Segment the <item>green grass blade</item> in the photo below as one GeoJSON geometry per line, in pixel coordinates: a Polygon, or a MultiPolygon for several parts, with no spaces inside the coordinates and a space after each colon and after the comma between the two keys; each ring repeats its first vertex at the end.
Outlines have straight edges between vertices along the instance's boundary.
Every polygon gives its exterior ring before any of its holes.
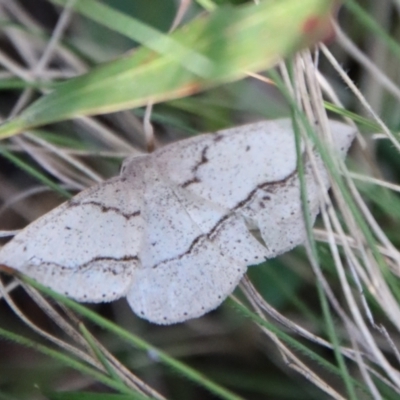
{"type": "Polygon", "coordinates": [[[92,350],[107,372],[115,381],[120,382],[123,386],[123,382],[113,368],[101,350],[97,345],[92,335],[87,329],[83,323],[79,323],[79,329],[86,341],[88,343],[92,350]]]}
{"type": "Polygon", "coordinates": [[[388,47],[396,57],[400,59],[400,46],[397,40],[393,39],[376,21],[376,19],[368,14],[362,7],[353,0],[346,0],[345,3],[346,7],[350,10],[362,25],[363,25],[375,35],[373,36],[379,37],[388,47]]]}
{"type": "Polygon", "coordinates": [[[323,38],[330,30],[329,18],[332,4],[331,0],[306,0],[302,2],[295,0],[283,0],[279,1],[265,1],[258,5],[248,5],[237,7],[225,6],[206,16],[193,21],[170,35],[173,44],[169,49],[168,44],[163,47],[164,52],[175,50],[177,42],[183,48],[202,56],[209,61],[208,68],[204,68],[201,75],[193,73],[187,51],[178,51],[175,56],[160,54],[144,47],[140,48],[135,53],[104,65],[89,73],[59,85],[53,92],[37,101],[27,109],[17,118],[6,123],[0,127],[0,138],[8,137],[27,128],[79,116],[113,112],[144,105],[150,101],[159,102],[189,95],[219,84],[240,79],[246,76],[247,71],[256,71],[270,67],[280,59],[323,38]],[[179,62],[175,59],[178,54],[179,62]]]}
{"type": "MultiPolygon", "coordinates": [[[[249,318],[254,322],[262,326],[271,331],[280,339],[292,347],[304,354],[311,359],[312,359],[328,371],[336,375],[342,376],[340,369],[326,360],[325,358],[320,356],[309,348],[303,344],[299,341],[293,338],[285,332],[281,330],[271,323],[263,319],[251,311],[243,305],[232,301],[231,304],[233,304],[235,308],[237,308],[240,313],[249,318]]],[[[368,393],[368,391],[365,385],[350,376],[349,375],[349,380],[351,380],[352,384],[362,390],[368,393]]]]}
{"type": "MultiPolygon", "coordinates": [[[[203,55],[184,46],[173,38],[142,22],[96,0],[86,0],[83,2],[76,2],[73,9],[88,18],[116,32],[133,40],[154,51],[178,62],[184,60],[184,66],[192,72],[201,76],[204,74],[204,70],[210,67],[210,61],[203,55]]],[[[49,0],[57,5],[63,5],[67,4],[68,0],[49,0]]]]}
{"type": "Polygon", "coordinates": [[[7,150],[3,147],[0,146],[0,155],[7,159],[20,168],[45,185],[49,187],[67,199],[72,197],[70,193],[64,189],[59,185],[53,181],[33,167],[22,160],[18,157],[7,150]]]}
{"type": "MultiPolygon", "coordinates": [[[[20,279],[67,306],[79,314],[87,318],[99,326],[118,336],[134,347],[147,352],[151,352],[160,362],[174,370],[193,382],[205,388],[215,395],[223,399],[230,400],[241,400],[242,398],[207,378],[207,377],[178,360],[175,359],[164,352],[153,346],[134,334],[125,330],[78,303],[59,294],[28,277],[16,272],[20,279]]],[[[0,335],[3,333],[0,329],[0,335]]]]}
{"type": "Polygon", "coordinates": [[[116,390],[121,393],[128,394],[132,394],[133,390],[128,388],[119,382],[107,376],[91,367],[72,357],[50,348],[44,345],[35,342],[29,339],[2,328],[0,328],[0,337],[14,342],[21,345],[35,350],[41,353],[57,360],[61,363],[67,366],[91,377],[107,386],[116,390]]]}
{"type": "Polygon", "coordinates": [[[137,394],[124,395],[116,394],[111,394],[84,392],[60,392],[56,393],[46,393],[49,400],[147,400],[152,398],[145,396],[137,394]]]}

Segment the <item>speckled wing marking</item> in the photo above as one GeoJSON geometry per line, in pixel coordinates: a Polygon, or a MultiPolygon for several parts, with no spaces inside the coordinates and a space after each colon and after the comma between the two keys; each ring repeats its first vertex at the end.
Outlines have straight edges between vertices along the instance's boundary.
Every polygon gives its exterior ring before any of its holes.
{"type": "MultiPolygon", "coordinates": [[[[125,295],[134,312],[150,321],[162,324],[174,323],[200,316],[215,308],[233,291],[249,265],[256,264],[289,250],[304,241],[306,237],[302,213],[294,137],[290,119],[262,122],[184,140],[165,147],[149,155],[125,160],[120,176],[83,192],[30,225],[0,251],[0,262],[25,273],[54,289],[81,301],[109,301],[125,295]],[[259,229],[264,245],[255,239],[248,226],[259,229]]],[[[343,158],[355,136],[352,128],[337,122],[331,122],[335,148],[343,158]]],[[[310,165],[305,162],[305,177],[311,217],[314,221],[318,212],[320,189],[315,182],[310,165]]],[[[317,160],[327,191],[329,183],[325,168],[317,156],[317,160]]]]}
{"type": "MultiPolygon", "coordinates": [[[[300,198],[300,185],[296,170],[297,162],[294,136],[290,119],[272,121],[265,121],[227,130],[208,136],[199,136],[183,142],[179,148],[172,145],[160,150],[156,159],[159,170],[171,181],[170,186],[185,189],[186,197],[192,196],[224,209],[241,219],[246,221],[259,230],[267,248],[265,257],[272,258],[291,249],[304,241],[306,236],[304,225],[303,210],[300,198]]],[[[355,136],[354,130],[346,124],[330,120],[330,128],[333,133],[334,145],[339,155],[344,158],[355,136]]],[[[310,164],[305,162],[305,178],[311,216],[314,220],[319,210],[320,189],[314,178],[310,164]]],[[[316,162],[327,190],[329,186],[328,174],[321,160],[317,155],[316,162]]],[[[214,220],[206,231],[216,225],[214,220]]]]}
{"type": "MultiPolygon", "coordinates": [[[[146,192],[143,212],[147,243],[142,259],[142,268],[137,274],[128,295],[128,300],[132,308],[138,315],[157,323],[174,323],[202,315],[218,306],[234,289],[249,265],[259,263],[291,249],[304,241],[306,237],[302,207],[300,199],[300,186],[296,168],[297,163],[294,137],[290,119],[258,123],[227,130],[211,135],[202,135],[165,147],[152,155],[154,166],[152,170],[159,180],[160,190],[146,192]],[[250,233],[245,224],[259,228],[265,246],[261,245],[250,233]],[[162,192],[164,196],[155,195],[162,192]]],[[[344,157],[354,137],[353,129],[341,123],[331,121],[331,129],[334,135],[334,144],[339,154],[344,157]]],[[[315,220],[318,211],[320,190],[312,174],[311,166],[306,162],[305,177],[311,219],[315,220]]],[[[329,186],[328,175],[321,161],[317,156],[317,163],[327,190],[329,186]]],[[[137,167],[128,164],[126,174],[130,176],[130,170],[137,167]]]]}
{"type": "Polygon", "coordinates": [[[118,177],[86,190],[37,220],[22,231],[0,251],[0,263],[7,265],[28,275],[45,285],[59,292],[67,295],[79,301],[97,302],[114,300],[126,294],[131,285],[135,273],[139,265],[138,252],[143,230],[143,221],[140,215],[140,197],[141,181],[137,182],[136,190],[131,192],[132,186],[128,187],[127,182],[118,177]]]}

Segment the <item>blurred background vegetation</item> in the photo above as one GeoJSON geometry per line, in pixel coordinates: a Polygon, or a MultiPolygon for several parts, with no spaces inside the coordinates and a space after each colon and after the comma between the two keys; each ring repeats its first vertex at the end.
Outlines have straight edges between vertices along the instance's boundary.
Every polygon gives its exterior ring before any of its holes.
{"type": "MultiPolygon", "coordinates": [[[[204,317],[173,326],[157,326],[135,317],[124,299],[109,304],[89,305],[89,309],[130,333],[129,341],[92,316],[83,319],[90,335],[64,307],[54,305],[57,317],[31,293],[4,275],[3,283],[19,308],[34,327],[15,314],[7,298],[0,300],[0,399],[134,399],[139,398],[198,399],[237,398],[256,399],[399,398],[399,355],[396,348],[400,339],[396,303],[385,308],[375,297],[378,288],[352,278],[352,269],[345,270],[358,305],[383,358],[378,360],[367,354],[368,344],[354,326],[332,310],[327,322],[320,288],[302,247],[250,270],[248,276],[264,300],[294,324],[334,344],[332,350],[288,327],[266,318],[263,323],[231,299],[204,317]],[[298,358],[296,362],[276,344],[272,334],[276,334],[298,358]],[[82,351],[88,358],[44,335],[38,329],[82,351]],[[373,321],[365,310],[373,312],[373,321]]],[[[5,244],[10,231],[20,229],[72,195],[94,183],[118,174],[121,162],[126,156],[146,151],[146,130],[143,125],[147,99],[142,107],[122,107],[118,112],[68,119],[12,134],[0,143],[0,227],[5,244]]],[[[122,59],[143,44],[99,21],[99,17],[123,29],[124,20],[111,13],[87,15],[67,8],[86,1],[1,0],[0,8],[0,118],[12,120],[37,99],[63,81],[92,70],[98,65],[122,59]],[[61,32],[52,54],[40,70],[35,70],[52,38],[57,37],[57,26],[61,32]]],[[[325,45],[397,141],[400,122],[399,103],[399,28],[400,4],[399,0],[363,1],[344,1],[333,17],[341,31],[326,38],[325,45]]],[[[271,77],[263,72],[259,77],[249,76],[214,85],[198,93],[155,103],[151,115],[156,147],[201,132],[208,132],[257,120],[290,116],[291,107],[276,85],[261,78],[271,77]]],[[[400,240],[398,190],[400,164],[397,147],[383,136],[377,122],[321,52],[318,68],[343,104],[340,113],[356,118],[367,142],[353,150],[350,163],[357,171],[380,180],[380,184],[357,180],[357,186],[377,222],[395,248],[400,240]],[[394,184],[388,190],[381,182],[394,184]]],[[[104,0],[96,2],[167,34],[180,9],[184,11],[179,21],[180,26],[213,13],[221,7],[239,8],[252,5],[242,1],[104,0]]],[[[346,312],[351,315],[329,246],[321,240],[318,245],[323,274],[346,312]]],[[[381,272],[398,302],[398,260],[380,248],[386,263],[381,272]]],[[[153,84],[156,89],[166,84],[161,70],[153,84]]],[[[234,295],[246,303],[246,296],[238,289],[234,295]]],[[[285,50],[287,66],[296,59],[285,50]]],[[[260,37],[250,37],[249,41],[260,47],[260,37]]],[[[288,21],[296,21],[296,15],[287,15],[288,21]]]]}

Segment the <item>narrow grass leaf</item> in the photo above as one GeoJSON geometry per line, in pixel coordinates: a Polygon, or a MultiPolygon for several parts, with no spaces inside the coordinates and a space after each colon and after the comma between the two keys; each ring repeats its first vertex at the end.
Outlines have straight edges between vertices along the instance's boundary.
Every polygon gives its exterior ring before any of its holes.
{"type": "Polygon", "coordinates": [[[35,168],[30,165],[4,148],[0,146],[0,155],[7,159],[39,181],[45,185],[49,187],[67,199],[72,197],[70,193],[57,184],[40,172],[35,168]]]}
{"type": "MultiPolygon", "coordinates": [[[[157,358],[160,362],[174,370],[193,382],[203,387],[215,395],[227,400],[242,400],[242,398],[207,378],[207,377],[178,360],[171,357],[162,351],[148,343],[144,340],[130,332],[127,331],[87,308],[64,296],[55,292],[32,279],[24,275],[15,272],[18,277],[25,282],[38,290],[64,304],[79,314],[87,318],[99,326],[115,334],[134,347],[152,354],[152,356],[157,358]]],[[[5,272],[14,273],[8,268],[1,265],[1,269],[5,272]]],[[[6,331],[0,329],[0,336],[8,337],[6,331]]],[[[120,387],[120,383],[113,381],[116,386],[120,387]]]]}
{"type": "Polygon", "coordinates": [[[51,400],[146,400],[153,399],[153,397],[149,397],[145,396],[135,393],[134,395],[116,394],[93,393],[87,392],[63,392],[59,393],[46,393],[47,397],[51,400]]]}
{"type": "Polygon", "coordinates": [[[153,399],[153,397],[149,397],[142,395],[136,393],[131,395],[109,394],[100,393],[82,392],[59,392],[57,393],[46,393],[49,400],[144,400],[153,399]]]}
{"type": "Polygon", "coordinates": [[[7,330],[0,328],[0,338],[12,341],[23,346],[30,348],[55,359],[61,363],[86,375],[91,377],[101,383],[122,393],[129,394],[133,393],[133,389],[128,389],[126,386],[115,380],[106,376],[101,372],[77,360],[70,356],[50,348],[7,330]]]}
{"type": "Polygon", "coordinates": [[[280,59],[314,43],[326,37],[331,31],[329,20],[334,2],[328,0],[283,0],[279,1],[265,1],[258,5],[222,6],[212,13],[189,23],[169,36],[173,42],[163,40],[163,55],[143,46],[132,54],[101,66],[86,74],[58,85],[54,91],[38,100],[28,108],[17,118],[9,121],[0,127],[0,138],[8,137],[27,128],[83,115],[89,115],[113,112],[145,105],[150,101],[159,102],[189,95],[213,86],[243,78],[250,71],[256,71],[271,67],[280,59]],[[191,64],[192,53],[198,54],[208,61],[202,69],[201,74],[194,73],[191,64]]]}

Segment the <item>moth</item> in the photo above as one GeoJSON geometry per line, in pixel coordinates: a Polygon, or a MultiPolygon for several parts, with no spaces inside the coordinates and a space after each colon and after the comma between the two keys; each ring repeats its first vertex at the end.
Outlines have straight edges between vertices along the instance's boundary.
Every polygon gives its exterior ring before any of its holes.
{"type": "MultiPolygon", "coordinates": [[[[0,250],[0,263],[22,272],[54,290],[81,302],[109,302],[125,296],[133,311],[139,316],[157,324],[172,324],[200,316],[216,308],[235,288],[250,265],[258,264],[290,250],[305,241],[306,236],[294,134],[291,119],[282,119],[255,123],[183,140],[164,147],[150,154],[128,159],[123,163],[120,175],[89,188],[35,221],[19,233],[0,250]],[[256,238],[251,230],[257,230],[261,239],[256,238]]],[[[323,180],[324,188],[318,185],[302,144],[305,185],[311,221],[318,215],[321,191],[330,189],[328,175],[320,157],[316,154],[317,166],[323,180]]],[[[339,156],[344,158],[355,135],[354,129],[340,122],[330,121],[334,149],[339,156]]]]}

